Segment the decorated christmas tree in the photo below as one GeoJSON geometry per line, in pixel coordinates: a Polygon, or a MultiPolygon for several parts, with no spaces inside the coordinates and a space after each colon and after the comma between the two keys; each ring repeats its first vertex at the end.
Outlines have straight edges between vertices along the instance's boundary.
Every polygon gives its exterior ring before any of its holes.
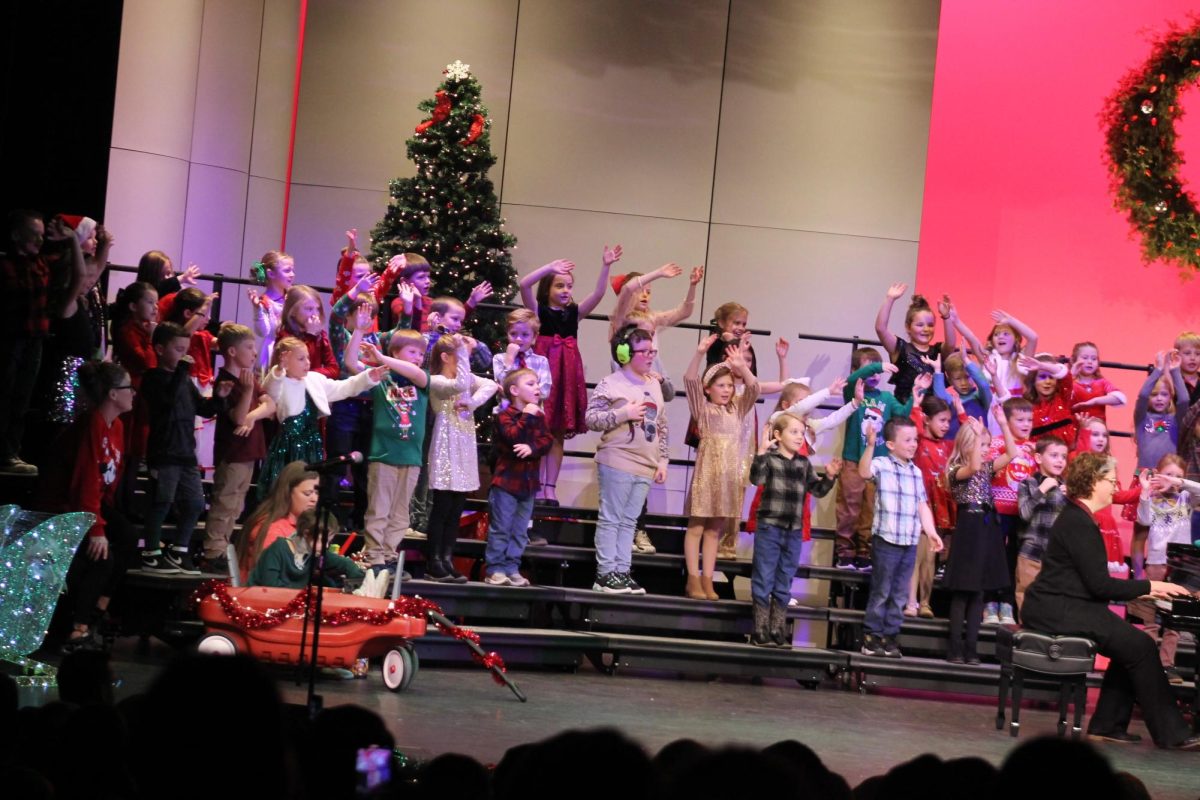
{"type": "MultiPolygon", "coordinates": [[[[492,302],[504,302],[514,297],[518,284],[509,251],[517,239],[504,231],[495,189],[487,174],[497,159],[491,152],[489,130],[491,122],[481,101],[481,86],[465,64],[457,60],[443,71],[445,78],[434,97],[421,102],[419,108],[429,115],[407,141],[407,154],[417,167],[415,177],[391,180],[389,187],[391,199],[384,217],[372,230],[371,259],[377,270],[382,271],[392,256],[405,252],[422,254],[432,265],[433,293],[467,300],[473,288],[485,280],[493,286],[492,302]]],[[[489,347],[504,339],[501,312],[482,309],[472,315],[467,328],[489,347]]]]}

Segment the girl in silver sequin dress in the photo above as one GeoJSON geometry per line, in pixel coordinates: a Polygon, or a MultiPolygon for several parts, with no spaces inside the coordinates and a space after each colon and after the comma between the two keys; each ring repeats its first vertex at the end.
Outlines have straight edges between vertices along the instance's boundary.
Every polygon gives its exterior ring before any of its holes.
{"type": "Polygon", "coordinates": [[[474,411],[494,395],[498,388],[494,381],[470,373],[470,349],[464,336],[441,336],[431,351],[430,404],[435,416],[428,456],[429,484],[432,500],[428,526],[428,547],[431,558],[426,577],[445,582],[465,582],[466,578],[454,570],[451,558],[467,493],[480,488],[474,411]]]}

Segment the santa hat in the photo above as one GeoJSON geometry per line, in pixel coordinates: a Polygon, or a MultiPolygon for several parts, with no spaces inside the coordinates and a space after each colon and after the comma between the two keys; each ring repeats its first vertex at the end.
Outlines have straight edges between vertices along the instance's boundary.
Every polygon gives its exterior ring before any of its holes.
{"type": "Polygon", "coordinates": [[[92,237],[97,227],[97,222],[93,219],[86,216],[78,215],[58,214],[59,218],[61,219],[74,230],[78,241],[82,243],[92,237]]]}

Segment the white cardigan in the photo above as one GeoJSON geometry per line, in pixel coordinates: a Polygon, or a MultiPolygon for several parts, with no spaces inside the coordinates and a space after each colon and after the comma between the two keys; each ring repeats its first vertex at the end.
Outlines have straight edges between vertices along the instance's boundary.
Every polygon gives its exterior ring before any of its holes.
{"type": "Polygon", "coordinates": [[[295,379],[286,376],[281,367],[276,366],[267,373],[264,382],[264,389],[277,406],[276,418],[281,421],[301,413],[306,406],[306,395],[311,396],[321,417],[329,416],[331,403],[360,394],[379,383],[371,377],[369,370],[365,370],[351,378],[335,381],[316,371],[309,371],[303,379],[295,379]]]}

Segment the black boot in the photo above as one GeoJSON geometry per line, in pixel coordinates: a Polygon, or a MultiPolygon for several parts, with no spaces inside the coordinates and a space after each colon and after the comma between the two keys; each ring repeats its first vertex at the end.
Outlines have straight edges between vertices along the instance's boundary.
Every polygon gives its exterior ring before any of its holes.
{"type": "Polygon", "coordinates": [[[446,567],[442,561],[440,531],[436,530],[431,526],[427,533],[426,550],[426,560],[425,577],[430,580],[439,581],[446,581],[448,574],[446,567]]]}
{"type": "Polygon", "coordinates": [[[792,643],[788,630],[786,613],[787,607],[779,603],[776,599],[772,597],[769,613],[769,628],[771,641],[775,647],[780,648],[791,649],[792,643]]]}
{"type": "Polygon", "coordinates": [[[750,638],[750,643],[755,646],[766,647],[774,646],[769,633],[769,609],[767,605],[756,603],[752,605],[754,628],[750,638]]]}
{"type": "Polygon", "coordinates": [[[469,579],[455,570],[453,563],[453,551],[457,538],[457,519],[454,528],[440,532],[439,537],[441,557],[441,563],[447,575],[446,582],[461,583],[467,583],[469,579]]]}

